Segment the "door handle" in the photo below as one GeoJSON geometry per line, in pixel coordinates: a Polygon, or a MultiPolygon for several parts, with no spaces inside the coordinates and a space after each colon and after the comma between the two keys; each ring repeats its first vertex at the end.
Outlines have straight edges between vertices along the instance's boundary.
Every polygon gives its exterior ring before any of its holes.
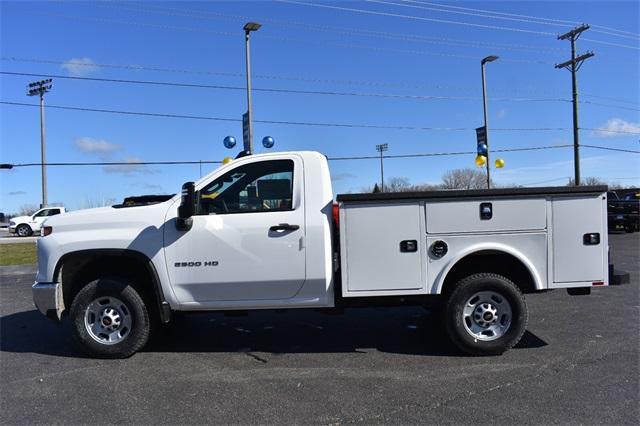
{"type": "Polygon", "coordinates": [[[282,223],[280,224],[271,226],[268,230],[276,232],[281,231],[292,231],[300,229],[299,225],[291,225],[287,223],[282,223]]]}

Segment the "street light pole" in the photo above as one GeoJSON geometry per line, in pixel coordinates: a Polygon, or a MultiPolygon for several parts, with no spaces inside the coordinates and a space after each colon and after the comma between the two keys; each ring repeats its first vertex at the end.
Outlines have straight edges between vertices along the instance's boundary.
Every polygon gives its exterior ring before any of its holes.
{"type": "Polygon", "coordinates": [[[384,192],[384,181],[383,160],[383,153],[388,150],[388,144],[384,143],[386,144],[382,144],[376,145],[376,150],[381,153],[380,154],[380,161],[381,181],[381,192],[384,192]]]}
{"type": "Polygon", "coordinates": [[[262,25],[254,22],[250,22],[244,25],[245,37],[245,48],[246,68],[247,90],[247,110],[248,132],[248,137],[244,138],[244,148],[245,152],[253,153],[253,132],[252,111],[251,88],[251,75],[250,52],[250,33],[253,31],[257,31],[262,25]]]}
{"type": "Polygon", "coordinates": [[[489,137],[488,122],[487,103],[486,86],[485,67],[485,63],[492,62],[498,59],[498,56],[491,55],[482,59],[481,64],[482,86],[483,104],[484,124],[486,139],[487,150],[486,155],[486,164],[487,186],[488,190],[490,187],[490,168],[489,145],[489,137]]]}
{"type": "Polygon", "coordinates": [[[40,122],[41,144],[41,168],[42,190],[42,200],[41,207],[46,207],[48,203],[47,196],[46,160],[46,149],[45,126],[44,103],[44,94],[52,89],[52,80],[48,79],[28,84],[27,89],[27,96],[39,96],[40,102],[40,122]]]}

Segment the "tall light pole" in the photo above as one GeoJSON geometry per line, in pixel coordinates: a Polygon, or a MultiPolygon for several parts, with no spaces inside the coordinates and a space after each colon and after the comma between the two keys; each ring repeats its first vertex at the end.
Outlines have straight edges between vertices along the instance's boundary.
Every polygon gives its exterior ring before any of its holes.
{"type": "Polygon", "coordinates": [[[251,76],[250,72],[251,68],[250,61],[250,33],[261,28],[261,24],[253,22],[250,22],[244,25],[245,37],[246,68],[247,88],[247,110],[246,114],[243,118],[243,139],[245,152],[253,153],[253,135],[252,112],[251,89],[251,76]]]}
{"type": "Polygon", "coordinates": [[[487,188],[490,188],[490,169],[489,146],[489,139],[487,105],[486,87],[485,68],[485,64],[489,62],[493,62],[500,57],[492,55],[484,58],[481,61],[482,86],[483,102],[484,124],[487,149],[486,160],[487,188]]]}
{"type": "Polygon", "coordinates": [[[384,182],[383,161],[383,153],[388,150],[388,144],[384,143],[386,144],[380,144],[376,145],[376,150],[381,153],[380,154],[380,161],[381,181],[381,192],[384,192],[384,182]]]}
{"type": "Polygon", "coordinates": [[[47,198],[46,166],[45,145],[45,127],[44,104],[44,94],[52,89],[52,78],[31,83],[27,87],[27,96],[39,96],[40,100],[40,119],[41,141],[41,168],[42,190],[42,202],[41,207],[46,207],[48,203],[47,198]]]}

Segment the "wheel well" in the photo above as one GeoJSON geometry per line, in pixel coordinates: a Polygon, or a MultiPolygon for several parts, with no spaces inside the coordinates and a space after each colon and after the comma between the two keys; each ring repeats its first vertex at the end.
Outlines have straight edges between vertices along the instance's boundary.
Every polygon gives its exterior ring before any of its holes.
{"type": "Polygon", "coordinates": [[[441,293],[445,294],[453,289],[459,280],[474,273],[486,272],[499,274],[509,279],[516,284],[523,293],[531,293],[537,290],[534,279],[529,270],[520,259],[508,253],[492,250],[483,250],[466,256],[458,261],[448,273],[443,284],[441,293]]]}
{"type": "Polygon", "coordinates": [[[123,250],[111,252],[99,250],[95,251],[72,253],[64,256],[56,267],[54,280],[62,285],[64,305],[68,310],[77,293],[87,284],[101,277],[115,277],[127,279],[129,283],[141,296],[152,313],[157,314],[162,312],[160,306],[164,300],[155,271],[147,258],[141,254],[136,255],[131,252],[123,250]]]}

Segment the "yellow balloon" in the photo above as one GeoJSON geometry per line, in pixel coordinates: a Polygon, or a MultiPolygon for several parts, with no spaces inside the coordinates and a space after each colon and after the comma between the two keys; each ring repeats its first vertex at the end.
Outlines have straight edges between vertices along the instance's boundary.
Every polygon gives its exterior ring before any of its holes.
{"type": "Polygon", "coordinates": [[[487,161],[486,157],[482,155],[477,155],[477,157],[475,159],[475,163],[478,167],[482,167],[486,165],[486,161],[487,161]]]}
{"type": "Polygon", "coordinates": [[[502,159],[496,159],[495,162],[495,167],[498,168],[503,168],[505,165],[505,161],[502,159]]]}
{"type": "Polygon", "coordinates": [[[225,165],[231,162],[232,160],[232,158],[230,157],[225,157],[222,162],[223,165],[225,165]]]}

